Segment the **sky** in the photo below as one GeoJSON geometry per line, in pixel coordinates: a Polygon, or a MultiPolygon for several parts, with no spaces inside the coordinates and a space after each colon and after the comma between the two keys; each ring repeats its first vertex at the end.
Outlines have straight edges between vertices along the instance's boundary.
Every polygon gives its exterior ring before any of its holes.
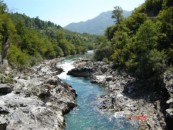
{"type": "Polygon", "coordinates": [[[89,19],[91,19],[99,15],[100,13],[112,10],[116,6],[120,6],[125,10],[130,11],[142,4],[146,0],[3,0],[7,5],[9,9],[9,11],[14,13],[15,12],[21,13],[31,17],[37,17],[37,16],[42,20],[50,21],[55,23],[63,27],[69,24],[69,23],[76,22],[85,21],[89,19]]]}

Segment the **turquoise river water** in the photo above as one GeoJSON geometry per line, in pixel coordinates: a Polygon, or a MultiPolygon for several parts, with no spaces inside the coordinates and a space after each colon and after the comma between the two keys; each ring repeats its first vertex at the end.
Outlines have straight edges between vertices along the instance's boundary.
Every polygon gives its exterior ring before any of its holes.
{"type": "Polygon", "coordinates": [[[107,93],[107,91],[103,86],[95,84],[90,83],[89,79],[76,77],[68,76],[66,73],[73,68],[74,68],[72,64],[73,60],[69,59],[70,60],[65,60],[65,63],[61,65],[65,72],[59,75],[59,79],[60,78],[65,82],[69,84],[76,90],[78,95],[76,99],[77,104],[78,106],[73,110],[65,116],[66,124],[67,122],[65,130],[137,130],[136,125],[132,122],[129,121],[129,120],[122,117],[115,117],[113,113],[104,113],[99,111],[97,105],[98,107],[99,103],[97,99],[99,96],[107,93]]]}

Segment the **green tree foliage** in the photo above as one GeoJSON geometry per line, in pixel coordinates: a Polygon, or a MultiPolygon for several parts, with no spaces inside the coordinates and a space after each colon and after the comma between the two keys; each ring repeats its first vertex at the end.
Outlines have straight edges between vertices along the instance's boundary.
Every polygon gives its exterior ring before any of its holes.
{"type": "MultiPolygon", "coordinates": [[[[149,78],[149,77],[154,75],[152,74],[153,70],[152,69],[149,65],[148,66],[150,57],[149,58],[150,53],[152,50],[157,48],[158,34],[157,28],[154,23],[150,20],[149,20],[140,26],[140,27],[135,37],[134,45],[133,49],[134,48],[135,59],[136,66],[134,67],[133,65],[134,71],[137,77],[144,79],[149,78]],[[147,72],[149,73],[146,73],[147,72]]],[[[133,69],[129,68],[127,68],[131,70],[133,69]]]]}
{"type": "Polygon", "coordinates": [[[116,23],[120,23],[120,22],[123,18],[123,13],[122,15],[123,11],[122,8],[118,6],[114,7],[114,9],[112,13],[113,13],[112,18],[114,18],[116,23]]]}
{"type": "Polygon", "coordinates": [[[125,71],[133,75],[137,78],[141,80],[145,80],[154,82],[159,84],[162,80],[161,80],[164,72],[167,68],[173,64],[173,12],[173,6],[171,0],[146,0],[144,4],[143,4],[134,11],[131,16],[127,18],[122,20],[117,24],[114,25],[106,30],[105,35],[109,42],[105,42],[106,38],[101,40],[106,44],[100,44],[95,52],[95,60],[101,60],[105,58],[113,61],[115,69],[119,69],[121,71],[125,71]]]}
{"type": "Polygon", "coordinates": [[[4,4],[2,0],[0,0],[0,14],[2,14],[6,12],[7,12],[7,5],[5,3],[4,4]]]}
{"type": "Polygon", "coordinates": [[[15,29],[13,24],[10,18],[9,19],[9,15],[6,12],[7,8],[5,4],[1,1],[0,2],[0,40],[2,44],[1,45],[1,63],[3,63],[4,59],[7,59],[8,50],[10,43],[10,38],[13,32],[14,34],[15,30],[15,29]]]}
{"type": "Polygon", "coordinates": [[[171,0],[163,0],[162,7],[164,9],[168,8],[169,7],[173,6],[173,1],[171,0]]]}
{"type": "Polygon", "coordinates": [[[28,55],[27,54],[22,52],[19,48],[16,47],[18,46],[12,45],[11,44],[8,56],[8,59],[13,67],[26,67],[30,65],[32,61],[31,62],[32,58],[32,57],[28,55]]]}
{"type": "Polygon", "coordinates": [[[155,75],[152,77],[157,78],[158,78],[157,81],[158,81],[163,77],[158,77],[160,76],[164,76],[162,75],[164,71],[165,72],[167,64],[167,57],[165,53],[163,52],[165,51],[158,51],[157,49],[153,49],[153,51],[152,49],[148,55],[148,60],[149,68],[153,71],[149,72],[153,74],[151,75],[155,75]]]}
{"type": "Polygon", "coordinates": [[[59,42],[60,49],[61,47],[64,53],[64,56],[70,55],[71,53],[71,46],[72,46],[67,40],[63,39],[59,41],[59,42]]]}
{"type": "Polygon", "coordinates": [[[169,55],[169,59],[168,59],[170,63],[173,63],[173,12],[172,14],[173,10],[173,7],[171,7],[165,10],[161,11],[157,18],[158,22],[157,20],[157,23],[160,28],[159,45],[160,49],[164,49],[165,52],[169,55]]]}
{"type": "Polygon", "coordinates": [[[117,24],[111,27],[108,27],[105,33],[105,35],[108,39],[110,42],[114,36],[115,32],[119,31],[117,30],[128,31],[128,27],[127,29],[123,24],[117,24]]]}
{"type": "Polygon", "coordinates": [[[97,60],[102,61],[104,59],[108,59],[108,61],[112,53],[113,49],[110,44],[112,44],[105,38],[107,37],[101,36],[103,37],[99,37],[97,40],[97,49],[95,51],[94,58],[97,60]]]}
{"type": "MultiPolygon", "coordinates": [[[[14,13],[8,13],[8,10],[6,4],[4,4],[1,0],[0,3],[0,42],[5,44],[8,38],[10,41],[11,45],[9,49],[8,60],[11,65],[15,67],[25,67],[33,65],[45,59],[50,59],[62,56],[65,56],[79,54],[84,53],[86,52],[88,48],[93,48],[95,43],[96,36],[87,34],[81,34],[75,33],[65,30],[61,27],[49,21],[43,21],[38,18],[40,17],[32,18],[29,17],[24,14],[14,13]]],[[[3,47],[1,47],[2,52],[3,52],[3,47]]]]}
{"type": "Polygon", "coordinates": [[[133,12],[131,16],[126,19],[125,18],[124,24],[129,30],[129,35],[131,35],[131,36],[136,34],[137,31],[140,26],[148,19],[147,14],[143,13],[139,13],[133,12]]]}
{"type": "Polygon", "coordinates": [[[162,7],[163,0],[146,0],[145,5],[145,11],[148,15],[148,16],[152,17],[158,15],[159,11],[163,8],[162,7]]]}

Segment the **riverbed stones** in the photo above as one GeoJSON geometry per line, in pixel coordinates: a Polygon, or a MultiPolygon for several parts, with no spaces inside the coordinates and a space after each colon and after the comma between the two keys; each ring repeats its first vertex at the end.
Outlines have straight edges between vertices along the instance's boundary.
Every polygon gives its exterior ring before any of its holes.
{"type": "Polygon", "coordinates": [[[15,80],[10,85],[6,84],[0,84],[0,91],[2,88],[0,99],[0,130],[30,130],[28,129],[37,130],[59,130],[64,128],[65,124],[63,115],[68,112],[76,106],[75,99],[76,95],[76,91],[69,85],[65,83],[55,75],[63,71],[57,67],[58,62],[56,59],[51,61],[47,61],[37,66],[27,69],[22,72],[15,72],[13,80],[15,80]],[[54,71],[59,71],[55,73],[54,71]]]}

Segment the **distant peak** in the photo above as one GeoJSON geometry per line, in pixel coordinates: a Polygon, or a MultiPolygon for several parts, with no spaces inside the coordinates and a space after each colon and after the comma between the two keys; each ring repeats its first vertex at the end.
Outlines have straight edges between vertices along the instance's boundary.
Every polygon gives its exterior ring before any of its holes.
{"type": "MultiPolygon", "coordinates": [[[[105,30],[106,30],[106,28],[113,25],[114,23],[114,19],[111,18],[112,14],[112,11],[106,11],[101,13],[95,17],[91,19],[86,20],[86,21],[75,22],[71,23],[66,26],[65,25],[65,29],[75,32],[82,33],[86,33],[99,35],[103,35],[105,30]]],[[[124,11],[124,17],[126,17],[130,15],[132,11],[124,11]]]]}

